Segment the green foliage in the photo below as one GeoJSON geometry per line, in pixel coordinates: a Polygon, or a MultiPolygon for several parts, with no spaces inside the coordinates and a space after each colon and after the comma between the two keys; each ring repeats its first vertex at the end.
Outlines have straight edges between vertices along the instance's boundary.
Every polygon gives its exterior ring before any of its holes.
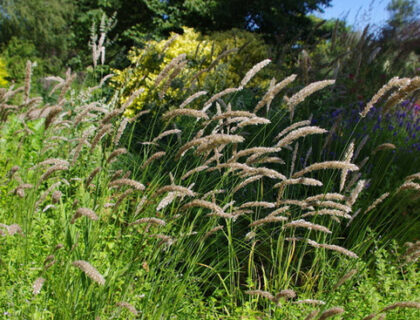
{"type": "MultiPolygon", "coordinates": [[[[44,75],[48,66],[43,59],[39,58],[39,54],[33,42],[19,39],[20,38],[13,37],[3,49],[2,54],[9,73],[9,76],[12,81],[21,83],[24,78],[24,74],[21,70],[25,70],[26,64],[28,60],[37,64],[34,70],[35,77],[38,78],[42,75],[44,75]]],[[[52,71],[58,71],[57,69],[52,71]]]]}
{"type": "Polygon", "coordinates": [[[70,21],[74,12],[74,8],[73,1],[65,0],[10,0],[2,2],[2,9],[0,19],[1,30],[0,37],[3,44],[9,42],[13,36],[25,41],[32,41],[43,57],[54,56],[65,57],[72,34],[69,28],[70,21]]]}

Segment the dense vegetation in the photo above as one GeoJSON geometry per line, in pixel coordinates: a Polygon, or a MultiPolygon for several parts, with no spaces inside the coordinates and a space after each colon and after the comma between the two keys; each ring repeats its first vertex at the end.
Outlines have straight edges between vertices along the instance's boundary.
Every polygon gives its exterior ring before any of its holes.
{"type": "Polygon", "coordinates": [[[221,7],[223,1],[15,1],[1,3],[0,109],[0,314],[6,319],[322,319],[418,319],[420,315],[419,265],[420,239],[420,131],[419,22],[414,0],[392,0],[389,5],[390,19],[381,29],[356,32],[342,21],[324,21],[306,14],[330,1],[244,1],[221,7]]]}

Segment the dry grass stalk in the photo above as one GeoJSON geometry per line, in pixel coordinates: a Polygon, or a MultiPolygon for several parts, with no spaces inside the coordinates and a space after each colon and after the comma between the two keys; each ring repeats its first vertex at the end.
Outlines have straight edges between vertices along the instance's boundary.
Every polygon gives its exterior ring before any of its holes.
{"type": "Polygon", "coordinates": [[[201,137],[197,137],[192,140],[189,141],[182,146],[178,151],[175,157],[177,159],[178,159],[184,155],[187,151],[193,147],[201,144],[205,142],[206,140],[206,138],[201,137]]]}
{"type": "Polygon", "coordinates": [[[103,117],[101,121],[101,125],[105,125],[109,123],[114,117],[121,114],[122,113],[121,110],[117,109],[108,113],[103,117]]]}
{"type": "Polygon", "coordinates": [[[288,228],[294,228],[299,227],[308,229],[313,230],[315,230],[330,234],[332,233],[329,229],[321,225],[314,224],[310,222],[306,221],[302,219],[298,219],[300,220],[293,221],[286,224],[282,227],[283,229],[288,228]]]}
{"type": "Polygon", "coordinates": [[[397,189],[397,193],[399,191],[410,189],[420,191],[420,184],[413,182],[409,181],[404,183],[397,189]]]}
{"type": "Polygon", "coordinates": [[[155,193],[157,195],[168,192],[176,192],[182,195],[189,196],[195,196],[196,194],[188,188],[182,186],[174,185],[167,185],[157,190],[155,193]]]}
{"type": "Polygon", "coordinates": [[[272,87],[267,92],[260,101],[259,101],[254,109],[254,113],[256,113],[262,108],[266,105],[267,105],[267,110],[270,106],[272,101],[277,94],[285,87],[289,84],[294,81],[297,76],[297,75],[293,74],[292,75],[286,78],[272,87]]]}
{"type": "Polygon", "coordinates": [[[47,129],[52,123],[54,119],[59,113],[63,111],[63,108],[60,106],[55,106],[48,109],[48,113],[45,120],[45,129],[47,129]]]}
{"type": "Polygon", "coordinates": [[[241,88],[228,88],[214,95],[204,103],[204,108],[201,110],[204,112],[211,107],[211,106],[215,101],[228,94],[236,92],[242,90],[241,88]]]}
{"type": "Polygon", "coordinates": [[[420,180],[420,172],[413,174],[406,177],[405,180],[405,181],[420,180]]]}
{"type": "Polygon", "coordinates": [[[217,226],[208,231],[204,236],[204,239],[206,239],[210,236],[218,231],[223,229],[225,227],[221,225],[220,225],[218,226],[217,226]]]}
{"type": "Polygon", "coordinates": [[[50,255],[46,257],[43,263],[44,263],[44,265],[48,263],[50,261],[54,260],[55,258],[55,256],[54,255],[50,255]]]}
{"type": "Polygon", "coordinates": [[[383,96],[390,90],[395,87],[408,84],[407,83],[407,79],[399,79],[399,77],[392,77],[385,85],[380,88],[377,92],[366,105],[365,107],[360,114],[361,117],[364,118],[378,100],[383,96]]]}
{"type": "Polygon", "coordinates": [[[268,177],[272,179],[277,179],[284,180],[288,179],[284,175],[272,169],[270,169],[263,167],[259,167],[261,168],[252,168],[248,171],[244,173],[244,176],[255,175],[262,175],[268,177]]]}
{"type": "Polygon", "coordinates": [[[51,185],[46,191],[42,193],[39,199],[35,204],[35,208],[38,208],[39,206],[46,198],[51,192],[59,186],[61,185],[61,181],[60,181],[51,185]]]}
{"type": "Polygon", "coordinates": [[[219,134],[213,134],[202,138],[202,142],[197,149],[197,152],[201,152],[202,153],[210,149],[212,149],[218,146],[226,144],[235,143],[240,143],[244,141],[244,137],[243,137],[239,135],[219,134]]]}
{"type": "Polygon", "coordinates": [[[268,223],[281,222],[287,221],[288,219],[287,217],[279,216],[267,216],[267,217],[257,220],[253,222],[249,225],[249,227],[253,227],[268,223]]]}
{"type": "Polygon", "coordinates": [[[228,161],[229,162],[234,162],[240,158],[246,156],[251,155],[258,154],[258,156],[266,154],[279,152],[282,148],[264,147],[252,147],[254,148],[250,148],[242,150],[241,150],[232,156],[228,161]]]}
{"type": "Polygon", "coordinates": [[[237,111],[227,111],[227,112],[216,115],[212,118],[211,117],[211,121],[215,121],[220,120],[231,118],[238,118],[238,117],[246,119],[253,118],[255,117],[255,114],[252,113],[247,111],[235,110],[237,111]]]}
{"type": "MultiPolygon", "coordinates": [[[[352,211],[351,207],[348,206],[343,204],[332,201],[324,200],[320,200],[322,201],[311,201],[310,203],[318,207],[324,207],[336,209],[348,213],[352,211]]],[[[308,199],[304,200],[307,201],[307,200],[308,199]]]]}
{"type": "Polygon", "coordinates": [[[346,201],[346,205],[347,205],[351,207],[356,201],[361,191],[364,189],[366,182],[365,180],[360,180],[357,184],[353,191],[352,191],[350,195],[346,201]]]}
{"type": "Polygon", "coordinates": [[[81,260],[77,260],[72,263],[73,265],[83,271],[87,276],[100,285],[104,285],[105,284],[105,280],[103,276],[90,264],[86,261],[81,260]]]}
{"type": "Polygon", "coordinates": [[[324,320],[331,317],[335,316],[339,314],[344,313],[345,310],[342,308],[338,307],[334,307],[334,308],[329,309],[323,312],[318,320],[324,320]]]}
{"type": "Polygon", "coordinates": [[[357,147],[355,152],[354,153],[353,159],[357,159],[358,156],[360,152],[367,142],[369,138],[369,136],[367,133],[363,138],[359,145],[357,147]]]}
{"type": "Polygon", "coordinates": [[[45,278],[41,277],[40,277],[36,279],[33,285],[33,290],[32,292],[34,295],[38,295],[40,292],[45,281],[46,281],[45,278]]]}
{"type": "Polygon", "coordinates": [[[345,169],[351,171],[355,171],[359,169],[356,165],[353,164],[340,161],[327,161],[323,162],[315,163],[305,168],[304,169],[293,174],[292,178],[296,178],[300,177],[309,172],[316,171],[314,170],[335,169],[345,169]]]}
{"type": "Polygon", "coordinates": [[[377,315],[377,313],[372,313],[362,319],[363,320],[370,320],[374,319],[377,315]]]}
{"type": "Polygon", "coordinates": [[[396,149],[396,146],[394,144],[390,143],[384,143],[378,146],[372,151],[372,155],[373,155],[377,152],[383,150],[392,150],[396,149]]]}
{"type": "Polygon", "coordinates": [[[149,236],[162,240],[161,241],[158,245],[159,246],[163,244],[164,243],[168,246],[170,246],[177,240],[167,235],[161,234],[153,234],[149,236]]]}
{"type": "Polygon", "coordinates": [[[55,172],[59,171],[63,171],[68,170],[68,166],[62,165],[54,165],[47,169],[45,173],[40,177],[38,184],[39,184],[44,181],[48,179],[50,175],[54,173],[55,172]]]}
{"type": "Polygon", "coordinates": [[[22,199],[25,195],[24,189],[29,189],[33,188],[33,185],[31,184],[30,184],[25,183],[21,184],[12,191],[10,192],[13,194],[15,194],[21,197],[22,199]]]}
{"type": "Polygon", "coordinates": [[[155,80],[154,87],[155,87],[159,86],[160,82],[168,76],[170,71],[176,67],[179,63],[186,59],[186,54],[181,54],[171,60],[158,75],[155,80]]]}
{"type": "Polygon", "coordinates": [[[322,134],[327,132],[327,130],[314,126],[309,126],[297,129],[296,129],[289,133],[276,144],[276,147],[281,147],[279,148],[286,146],[290,144],[295,140],[299,138],[314,134],[322,134]]]}
{"type": "Polygon", "coordinates": [[[250,177],[246,179],[243,181],[232,190],[232,193],[235,193],[242,188],[251,183],[255,181],[261,180],[260,179],[264,176],[262,175],[257,175],[250,177]]]}
{"type": "Polygon", "coordinates": [[[102,138],[110,131],[112,130],[112,124],[105,124],[100,127],[99,130],[93,139],[91,143],[91,147],[90,150],[93,151],[102,138]]]}
{"type": "Polygon", "coordinates": [[[237,129],[242,128],[249,125],[255,125],[266,124],[270,124],[271,122],[271,121],[265,118],[261,117],[255,117],[247,119],[245,121],[241,121],[235,128],[232,128],[232,132],[235,132],[237,129]]]}
{"type": "Polygon", "coordinates": [[[113,181],[121,177],[124,172],[121,168],[120,170],[116,170],[112,176],[111,177],[110,181],[113,181]]]}
{"type": "Polygon", "coordinates": [[[351,216],[347,213],[340,210],[328,209],[320,209],[322,210],[312,211],[308,212],[302,215],[302,217],[315,216],[327,215],[332,216],[339,217],[347,219],[351,219],[351,216]]]}
{"type": "Polygon", "coordinates": [[[225,214],[222,209],[222,208],[218,206],[214,203],[207,201],[199,199],[195,199],[181,207],[181,210],[185,210],[189,208],[195,207],[199,207],[209,209],[213,211],[222,215],[225,214]]]}
{"type": "MultiPolygon", "coordinates": [[[[140,89],[135,90],[129,97],[127,101],[122,105],[120,109],[117,109],[118,113],[119,114],[123,113],[133,102],[136,98],[138,98],[141,93],[143,93],[144,89],[142,88],[138,88],[140,89]]],[[[104,119],[103,122],[104,124],[104,119]]]]}
{"type": "Polygon", "coordinates": [[[420,302],[417,302],[410,301],[406,302],[398,302],[385,307],[379,312],[385,312],[398,308],[411,308],[420,309],[420,302]]]}
{"type": "Polygon", "coordinates": [[[282,290],[278,293],[275,295],[275,299],[278,300],[281,298],[290,299],[292,299],[296,297],[296,295],[295,291],[289,289],[285,289],[283,290],[282,290]]]}
{"type": "Polygon", "coordinates": [[[272,62],[271,61],[270,59],[266,59],[262,61],[253,66],[246,74],[243,79],[242,79],[240,84],[239,87],[240,88],[242,89],[255,75],[257,73],[267,65],[272,62]]]}
{"type": "Polygon", "coordinates": [[[397,104],[401,102],[412,92],[420,88],[420,77],[418,76],[413,78],[412,78],[409,83],[403,86],[398,90],[391,95],[388,99],[383,107],[383,113],[387,112],[390,108],[397,104]]]}
{"type": "Polygon", "coordinates": [[[74,165],[79,157],[84,145],[86,145],[85,144],[89,146],[90,145],[86,139],[82,138],[79,141],[79,142],[75,149],[71,152],[73,152],[73,156],[72,160],[71,165],[74,165]]]}
{"type": "Polygon", "coordinates": [[[141,224],[152,224],[156,225],[165,226],[166,224],[166,222],[164,220],[156,218],[151,217],[149,218],[144,218],[138,219],[131,223],[129,223],[129,227],[130,226],[141,224]]]}
{"type": "Polygon", "coordinates": [[[271,208],[275,208],[276,204],[275,203],[260,201],[254,201],[252,202],[247,202],[243,204],[239,207],[241,209],[253,207],[271,208]]]}
{"type": "Polygon", "coordinates": [[[125,179],[119,179],[111,181],[108,186],[111,188],[114,187],[121,187],[125,185],[133,188],[140,191],[145,190],[145,186],[139,182],[131,179],[123,178],[125,179]]]}
{"type": "Polygon", "coordinates": [[[343,284],[352,277],[358,272],[358,269],[352,269],[340,278],[336,284],[334,285],[333,290],[335,290],[343,284]]]}
{"type": "Polygon", "coordinates": [[[127,149],[123,148],[119,148],[115,150],[109,155],[106,162],[109,163],[111,163],[113,159],[123,154],[127,154],[128,153],[127,149]]]}
{"type": "Polygon", "coordinates": [[[182,61],[174,67],[168,78],[166,79],[162,85],[161,89],[158,94],[158,97],[162,100],[164,97],[172,82],[176,77],[184,68],[186,66],[188,61],[182,61]]]}
{"type": "Polygon", "coordinates": [[[70,223],[73,224],[74,224],[75,220],[79,218],[80,217],[85,216],[91,220],[95,221],[99,220],[99,218],[94,211],[88,208],[80,208],[78,209],[77,209],[75,214],[73,216],[70,223]]]}
{"type": "Polygon", "coordinates": [[[61,199],[62,195],[61,191],[60,191],[57,190],[52,193],[51,198],[53,203],[59,203],[61,199]]]}
{"type": "Polygon", "coordinates": [[[289,175],[290,176],[292,175],[294,171],[295,165],[297,155],[298,147],[299,149],[299,144],[300,143],[296,142],[295,147],[293,151],[292,157],[292,161],[289,175]]]}
{"type": "Polygon", "coordinates": [[[120,124],[117,131],[116,135],[114,139],[114,146],[116,146],[118,145],[121,138],[124,132],[129,121],[129,118],[124,118],[120,123],[120,124]]]}
{"type": "Polygon", "coordinates": [[[319,305],[323,305],[327,304],[325,302],[321,300],[309,299],[305,299],[303,300],[299,300],[292,303],[297,304],[304,304],[319,305]]]}
{"type": "Polygon", "coordinates": [[[162,152],[157,152],[152,155],[142,164],[141,169],[145,169],[150,163],[157,159],[161,158],[166,155],[166,152],[160,151],[162,152]]]}
{"type": "Polygon", "coordinates": [[[95,168],[92,172],[91,172],[86,180],[85,185],[85,186],[89,186],[92,181],[94,178],[99,172],[102,168],[100,167],[95,168]]]}
{"type": "Polygon", "coordinates": [[[126,309],[134,315],[136,316],[138,315],[138,311],[136,310],[134,306],[129,303],[125,302],[118,302],[116,305],[118,306],[126,309]]]}
{"type": "Polygon", "coordinates": [[[184,180],[195,173],[200,172],[208,168],[208,166],[206,165],[202,165],[190,170],[184,174],[181,178],[181,180],[184,180]]]}
{"type": "Polygon", "coordinates": [[[284,160],[278,157],[260,157],[262,158],[256,157],[258,158],[252,157],[250,157],[246,159],[246,164],[251,165],[255,165],[271,163],[281,164],[285,164],[284,160]]]}
{"type": "Polygon", "coordinates": [[[314,82],[305,87],[292,96],[287,102],[287,105],[289,109],[290,114],[290,118],[293,119],[294,111],[295,107],[300,103],[305,100],[305,98],[317,91],[318,91],[326,87],[334,84],[336,80],[324,80],[322,81],[314,82]]]}
{"type": "Polygon", "coordinates": [[[26,64],[25,76],[24,85],[24,103],[27,103],[29,99],[30,92],[31,86],[32,66],[32,65],[31,61],[28,60],[26,64]]]}
{"type": "Polygon", "coordinates": [[[183,109],[184,108],[193,101],[198,98],[202,96],[207,94],[207,91],[200,91],[195,93],[189,97],[184,101],[183,101],[179,107],[179,109],[183,109]]]}
{"type": "Polygon", "coordinates": [[[128,189],[121,194],[117,200],[114,207],[113,208],[114,212],[120,206],[124,199],[134,192],[134,189],[130,188],[131,189],[128,189]]]}
{"type": "Polygon", "coordinates": [[[312,311],[306,316],[304,320],[311,320],[315,319],[319,312],[319,310],[314,310],[312,311]]]}
{"type": "Polygon", "coordinates": [[[201,119],[199,118],[209,119],[208,115],[203,111],[199,110],[189,109],[174,109],[176,110],[168,111],[162,115],[162,119],[165,120],[169,120],[174,117],[179,116],[187,116],[196,118],[201,119]]]}
{"type": "Polygon", "coordinates": [[[352,258],[358,258],[358,256],[353,252],[342,247],[336,245],[324,244],[318,244],[320,248],[336,251],[352,258]]]}
{"type": "MultiPolygon", "coordinates": [[[[351,142],[348,147],[345,153],[344,158],[344,162],[350,163],[354,153],[354,144],[355,143],[351,142]]],[[[348,171],[347,169],[343,169],[341,173],[340,184],[339,190],[341,193],[343,189],[345,184],[348,171]]]]}
{"type": "Polygon", "coordinates": [[[280,205],[292,205],[300,207],[304,209],[314,210],[315,209],[306,202],[307,201],[288,199],[284,199],[286,200],[278,200],[276,204],[279,206],[280,205]]]}
{"type": "Polygon", "coordinates": [[[8,226],[7,227],[6,225],[8,234],[12,236],[16,234],[20,234],[20,235],[24,236],[24,234],[22,228],[17,224],[12,224],[8,226]]]}
{"type": "Polygon", "coordinates": [[[267,217],[273,217],[286,212],[290,209],[290,206],[283,206],[285,207],[281,207],[271,212],[267,217]]]}
{"type": "Polygon", "coordinates": [[[182,131],[178,129],[171,129],[173,130],[168,130],[163,132],[157,136],[157,137],[152,140],[152,142],[156,142],[161,139],[169,135],[175,134],[179,135],[182,131]]]}
{"type": "Polygon", "coordinates": [[[378,205],[384,201],[389,195],[391,193],[387,192],[383,194],[378,198],[366,209],[365,214],[370,211],[374,209],[378,205]]]}
{"type": "Polygon", "coordinates": [[[310,186],[321,186],[323,185],[321,181],[317,180],[318,179],[308,178],[303,177],[301,178],[295,178],[297,179],[292,178],[288,179],[274,185],[273,188],[282,188],[283,186],[290,185],[300,184],[310,186]]]}
{"type": "Polygon", "coordinates": [[[255,238],[257,234],[253,231],[249,232],[245,235],[244,239],[245,237],[245,240],[249,241],[255,238]]]}
{"type": "Polygon", "coordinates": [[[96,103],[92,103],[88,105],[81,110],[79,112],[74,118],[73,121],[73,127],[76,127],[84,118],[88,116],[88,114],[92,111],[98,111],[104,113],[108,112],[107,111],[106,109],[102,108],[96,106],[96,103]]]}

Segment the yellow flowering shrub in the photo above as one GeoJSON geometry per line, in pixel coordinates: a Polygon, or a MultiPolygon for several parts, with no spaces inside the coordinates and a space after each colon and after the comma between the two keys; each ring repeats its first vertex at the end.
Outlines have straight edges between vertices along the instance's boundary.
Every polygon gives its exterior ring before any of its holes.
{"type": "Polygon", "coordinates": [[[6,79],[7,75],[8,77],[8,72],[7,72],[5,63],[0,57],[0,87],[6,87],[8,85],[8,81],[6,79]]]}
{"type": "MultiPolygon", "coordinates": [[[[205,37],[191,28],[184,27],[184,33],[180,35],[172,33],[169,40],[147,42],[143,49],[133,48],[127,55],[132,65],[122,70],[114,70],[113,85],[122,91],[120,103],[124,104],[134,92],[140,88],[144,89],[143,93],[138,96],[127,110],[126,116],[132,116],[146,105],[151,103],[151,107],[175,106],[193,93],[198,82],[203,89],[211,93],[222,88],[238,86],[245,73],[255,64],[269,57],[268,48],[259,36],[245,31],[235,30],[215,33],[205,37]],[[186,63],[178,75],[172,79],[169,86],[162,80],[159,85],[155,86],[156,79],[162,70],[175,58],[182,54],[186,55],[186,63]],[[222,52],[226,53],[222,58],[216,59],[222,52]]],[[[248,85],[258,82],[258,86],[268,85],[269,81],[268,77],[263,75],[266,71],[262,71],[248,85]]]]}

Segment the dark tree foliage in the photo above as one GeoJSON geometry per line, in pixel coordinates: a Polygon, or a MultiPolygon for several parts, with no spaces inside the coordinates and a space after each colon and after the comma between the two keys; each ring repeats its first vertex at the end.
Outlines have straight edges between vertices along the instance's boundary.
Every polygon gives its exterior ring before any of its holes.
{"type": "Polygon", "coordinates": [[[302,39],[306,40],[314,24],[313,20],[309,19],[306,14],[317,9],[321,11],[323,7],[328,6],[331,0],[202,0],[114,0],[104,1],[82,0],[77,2],[79,7],[78,11],[85,14],[91,10],[99,7],[109,15],[116,11],[118,23],[113,33],[119,35],[118,42],[120,46],[129,47],[133,45],[141,45],[146,40],[153,38],[158,39],[168,36],[171,31],[180,32],[183,25],[195,28],[204,33],[208,33],[212,31],[222,31],[236,28],[262,33],[270,43],[277,45],[294,42],[302,39]]]}
{"type": "Polygon", "coordinates": [[[4,45],[10,41],[13,37],[32,42],[43,57],[54,56],[61,57],[67,53],[73,35],[69,27],[74,14],[74,8],[73,1],[69,0],[2,0],[0,3],[0,44],[4,45]]]}
{"type": "Polygon", "coordinates": [[[132,45],[141,46],[148,40],[153,39],[159,40],[169,35],[171,31],[182,32],[182,26],[192,27],[206,34],[213,31],[221,31],[237,28],[263,34],[266,40],[277,48],[277,52],[284,49],[285,45],[291,46],[298,41],[307,41],[315,22],[306,15],[315,10],[320,10],[329,4],[332,0],[80,0],[76,1],[66,0],[0,0],[0,44],[4,47],[14,37],[33,42],[43,58],[55,56],[76,68],[82,68],[90,63],[88,43],[89,42],[91,26],[94,21],[98,24],[103,13],[109,17],[116,13],[117,26],[108,33],[107,61],[114,66],[123,66],[126,53],[132,45]]]}

